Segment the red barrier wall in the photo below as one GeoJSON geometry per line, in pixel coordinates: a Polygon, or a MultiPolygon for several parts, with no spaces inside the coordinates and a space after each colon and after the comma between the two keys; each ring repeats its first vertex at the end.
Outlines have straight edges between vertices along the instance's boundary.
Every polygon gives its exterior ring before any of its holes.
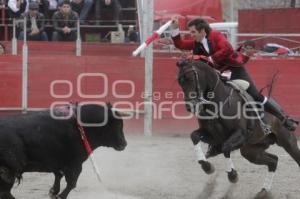
{"type": "MultiPolygon", "coordinates": [[[[298,19],[300,18],[300,8],[287,8],[283,9],[256,9],[258,10],[252,9],[248,10],[244,9],[238,11],[239,27],[239,33],[300,33],[300,28],[298,19]]],[[[261,45],[272,42],[273,43],[278,43],[290,47],[295,47],[299,46],[299,44],[274,38],[264,39],[258,40],[258,44],[261,45]]],[[[300,37],[289,37],[289,39],[300,41],[300,37]]],[[[242,40],[248,39],[243,37],[242,40]]],[[[247,38],[251,40],[251,37],[247,38]]]]}
{"type": "Polygon", "coordinates": [[[154,7],[155,5],[155,12],[157,16],[162,16],[170,14],[172,15],[175,14],[185,16],[189,15],[202,16],[209,16],[216,20],[217,21],[221,21],[223,20],[222,13],[222,9],[221,2],[218,0],[162,0],[155,0],[154,7]]]}
{"type": "MultiPolygon", "coordinates": [[[[117,56],[89,56],[77,57],[73,55],[50,55],[36,56],[33,52],[29,52],[30,56],[29,61],[29,82],[28,87],[29,91],[28,96],[29,107],[48,107],[52,102],[59,101],[96,101],[105,102],[109,101],[120,107],[120,103],[125,107],[129,107],[127,102],[133,103],[134,108],[142,109],[142,107],[135,104],[143,102],[144,78],[144,60],[140,58],[133,58],[124,54],[117,56]],[[55,95],[61,95],[66,94],[72,90],[70,97],[64,98],[52,96],[50,91],[51,83],[55,80],[67,80],[73,85],[72,89],[65,84],[56,84],[53,88],[55,95]],[[80,81],[80,90],[84,94],[99,94],[104,93],[107,84],[107,92],[104,96],[98,97],[80,97],[78,91],[78,77],[83,74],[87,75],[80,81]],[[88,76],[88,75],[99,74],[103,75],[98,77],[88,76]],[[127,80],[127,82],[119,82],[119,80],[127,80]],[[123,98],[125,94],[130,96],[126,98],[123,98]],[[106,76],[107,82],[106,81],[102,76],[106,76]]],[[[154,64],[154,91],[153,100],[156,107],[159,111],[155,113],[157,119],[154,119],[154,133],[189,133],[198,127],[195,119],[173,119],[174,114],[179,117],[187,116],[183,102],[182,95],[179,87],[176,81],[176,58],[162,58],[156,57],[154,64]],[[173,116],[170,110],[173,107],[174,111],[173,116]]],[[[273,95],[289,114],[300,120],[300,86],[299,71],[300,59],[278,59],[269,59],[251,60],[247,67],[255,80],[259,89],[267,84],[274,73],[278,70],[279,74],[273,90],[273,95]]],[[[0,58],[0,88],[1,94],[0,103],[0,107],[4,107],[21,106],[21,58],[17,56],[5,56],[0,58]]],[[[126,132],[143,133],[143,117],[139,116],[142,118],[126,121],[126,132]]],[[[104,46],[107,52],[116,53],[115,48],[110,49],[108,46],[104,46]]]]}

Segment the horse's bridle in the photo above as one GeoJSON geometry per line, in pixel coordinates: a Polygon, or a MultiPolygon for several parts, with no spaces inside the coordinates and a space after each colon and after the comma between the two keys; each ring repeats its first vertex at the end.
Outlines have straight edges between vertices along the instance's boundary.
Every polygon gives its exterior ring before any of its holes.
{"type": "MultiPolygon", "coordinates": [[[[192,65],[192,68],[186,70],[180,73],[180,74],[178,78],[179,79],[184,75],[190,72],[193,72],[196,78],[196,95],[197,93],[196,100],[197,100],[196,103],[200,102],[201,103],[205,103],[210,102],[210,101],[204,98],[202,94],[201,96],[200,84],[199,80],[199,76],[198,72],[199,72],[196,67],[197,66],[192,65]]],[[[218,74],[215,73],[217,77],[217,81],[216,81],[215,85],[212,90],[206,92],[214,92],[218,85],[219,85],[220,79],[218,75],[218,74]]],[[[183,67],[182,70],[184,70],[183,67]]]]}

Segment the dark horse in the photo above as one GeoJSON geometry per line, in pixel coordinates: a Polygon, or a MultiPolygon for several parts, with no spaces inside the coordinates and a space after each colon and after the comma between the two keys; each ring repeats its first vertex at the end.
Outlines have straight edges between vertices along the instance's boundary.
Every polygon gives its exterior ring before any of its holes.
{"type": "Polygon", "coordinates": [[[246,109],[245,104],[249,102],[239,95],[242,91],[235,89],[220,79],[220,75],[210,66],[198,60],[184,60],[177,64],[179,68],[178,77],[178,81],[184,93],[187,109],[195,114],[198,118],[200,128],[194,131],[191,136],[197,154],[197,158],[203,169],[208,174],[213,172],[213,167],[207,160],[203,153],[200,145],[201,141],[205,142],[211,145],[221,146],[221,150],[225,157],[229,159],[229,164],[228,177],[231,182],[237,182],[237,173],[230,158],[230,152],[239,148],[242,156],[252,163],[259,165],[264,165],[268,166],[268,174],[260,194],[266,194],[271,188],[272,180],[278,164],[278,156],[267,152],[266,149],[271,145],[275,143],[284,148],[297,163],[300,167],[300,152],[295,135],[286,129],[278,119],[271,114],[262,112],[263,119],[258,119],[259,117],[250,117],[255,111],[251,110],[249,116],[238,108],[246,109]],[[270,125],[268,132],[264,130],[263,125],[261,125],[266,123],[270,125]],[[246,137],[247,131],[251,131],[250,136],[246,137]]]}

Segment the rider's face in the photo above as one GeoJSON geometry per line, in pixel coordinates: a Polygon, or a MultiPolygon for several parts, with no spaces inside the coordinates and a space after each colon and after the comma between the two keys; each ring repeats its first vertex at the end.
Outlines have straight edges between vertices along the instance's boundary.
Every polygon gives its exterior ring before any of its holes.
{"type": "Polygon", "coordinates": [[[204,29],[203,29],[200,31],[199,31],[194,27],[196,26],[193,26],[189,27],[189,29],[190,33],[192,37],[192,38],[198,42],[201,42],[204,38],[206,35],[206,33],[204,29]]]}

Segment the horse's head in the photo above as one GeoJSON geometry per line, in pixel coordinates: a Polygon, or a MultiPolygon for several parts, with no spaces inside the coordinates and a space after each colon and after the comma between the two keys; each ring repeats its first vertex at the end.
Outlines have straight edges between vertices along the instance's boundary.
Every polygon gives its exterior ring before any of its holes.
{"type": "Polygon", "coordinates": [[[200,113],[206,101],[205,97],[208,91],[214,91],[210,88],[214,88],[216,81],[216,77],[215,73],[211,67],[205,63],[198,60],[182,60],[177,63],[179,70],[177,77],[178,82],[182,89],[184,93],[184,97],[186,102],[187,110],[196,113],[200,113]]]}

